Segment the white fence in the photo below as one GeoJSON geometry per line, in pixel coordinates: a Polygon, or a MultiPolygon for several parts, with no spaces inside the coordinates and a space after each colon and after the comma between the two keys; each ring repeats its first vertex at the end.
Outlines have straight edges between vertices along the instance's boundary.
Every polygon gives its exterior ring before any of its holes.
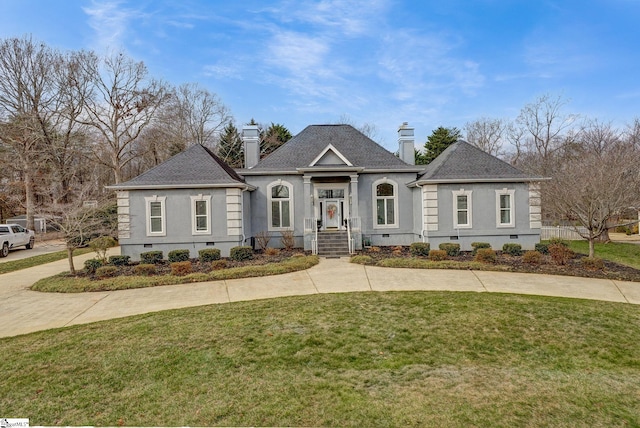
{"type": "Polygon", "coordinates": [[[577,228],[581,232],[587,234],[587,229],[583,227],[556,226],[543,226],[541,229],[541,240],[548,240],[551,238],[559,238],[567,240],[581,240],[585,239],[576,231],[577,228]]]}

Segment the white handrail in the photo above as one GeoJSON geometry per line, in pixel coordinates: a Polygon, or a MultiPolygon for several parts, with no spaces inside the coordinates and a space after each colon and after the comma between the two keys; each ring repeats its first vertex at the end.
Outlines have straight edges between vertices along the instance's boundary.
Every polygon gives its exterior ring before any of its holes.
{"type": "Polygon", "coordinates": [[[349,254],[353,254],[353,248],[351,236],[351,231],[350,222],[351,224],[350,218],[347,218],[346,224],[347,228],[348,246],[349,250],[349,254]]]}

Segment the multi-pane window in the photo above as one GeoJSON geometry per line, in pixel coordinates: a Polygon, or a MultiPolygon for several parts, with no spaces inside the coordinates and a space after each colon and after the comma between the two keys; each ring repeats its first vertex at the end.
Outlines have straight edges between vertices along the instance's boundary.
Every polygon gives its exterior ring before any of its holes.
{"type": "Polygon", "coordinates": [[[270,185],[268,189],[269,203],[269,225],[271,230],[290,229],[292,226],[292,216],[293,212],[292,205],[292,187],[289,183],[283,182],[278,182],[278,183],[270,185]]]}
{"type": "Polygon", "coordinates": [[[165,203],[166,197],[161,197],[153,196],[153,197],[145,197],[147,218],[146,227],[148,236],[154,236],[152,235],[162,236],[166,236],[166,226],[165,203]]]}
{"type": "Polygon", "coordinates": [[[454,228],[468,228],[472,227],[472,206],[471,191],[460,190],[460,191],[453,191],[454,204],[453,208],[454,220],[454,228]]]}
{"type": "Polygon", "coordinates": [[[514,190],[502,189],[504,190],[496,190],[496,199],[497,205],[496,209],[497,219],[497,226],[508,227],[514,227],[514,190]]]}
{"type": "Polygon", "coordinates": [[[397,185],[393,182],[386,180],[380,180],[374,183],[374,189],[375,195],[374,199],[375,203],[374,209],[375,213],[375,227],[381,228],[388,227],[397,227],[397,210],[398,204],[397,185]]]}
{"type": "Polygon", "coordinates": [[[205,234],[210,233],[210,207],[211,195],[199,195],[197,196],[191,196],[192,218],[192,234],[205,234]]]}

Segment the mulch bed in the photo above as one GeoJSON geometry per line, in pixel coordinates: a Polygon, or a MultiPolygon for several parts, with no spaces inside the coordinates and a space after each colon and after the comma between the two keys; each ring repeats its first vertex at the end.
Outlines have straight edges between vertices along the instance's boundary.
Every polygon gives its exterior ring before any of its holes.
{"type": "MultiPolygon", "coordinates": [[[[523,262],[523,258],[510,255],[496,250],[497,260],[494,266],[501,266],[504,270],[514,272],[560,275],[628,281],[640,282],[640,270],[603,259],[605,269],[597,270],[586,269],[582,263],[582,259],[588,256],[581,254],[577,254],[565,265],[559,265],[554,263],[550,256],[544,255],[540,264],[534,265],[523,262]]],[[[394,247],[376,247],[364,249],[357,254],[370,256],[375,261],[392,258],[413,258],[409,246],[398,246],[394,247]]],[[[462,252],[456,257],[447,257],[447,261],[474,262],[474,257],[471,252],[462,252]]],[[[422,257],[425,261],[428,257],[422,257]]]]}

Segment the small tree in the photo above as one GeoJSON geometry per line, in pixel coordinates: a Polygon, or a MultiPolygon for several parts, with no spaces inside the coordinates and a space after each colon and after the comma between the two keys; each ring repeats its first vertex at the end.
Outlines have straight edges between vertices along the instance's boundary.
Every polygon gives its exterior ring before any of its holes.
{"type": "Polygon", "coordinates": [[[73,253],[78,248],[88,245],[91,238],[103,235],[112,235],[116,231],[117,219],[116,211],[113,203],[106,201],[97,207],[89,206],[85,206],[80,202],[64,204],[54,204],[46,215],[48,222],[59,230],[62,234],[66,244],[69,267],[71,274],[75,274],[75,269],[73,259],[73,253]]]}

